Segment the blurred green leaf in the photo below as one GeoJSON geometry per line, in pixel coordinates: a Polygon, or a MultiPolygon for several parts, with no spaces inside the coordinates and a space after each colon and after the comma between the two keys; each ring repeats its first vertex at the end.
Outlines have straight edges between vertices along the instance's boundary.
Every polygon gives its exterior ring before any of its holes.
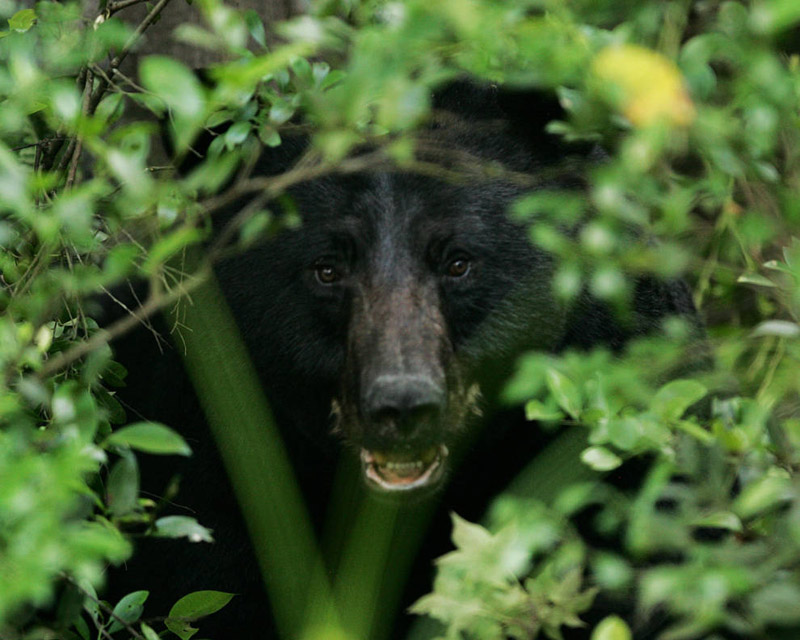
{"type": "Polygon", "coordinates": [[[106,485],[106,495],[110,513],[115,516],[123,516],[135,510],[139,492],[139,478],[138,465],[134,456],[129,454],[121,457],[111,468],[106,485]]]}
{"type": "Polygon", "coordinates": [[[572,381],[557,370],[551,368],[546,371],[546,381],[548,388],[560,407],[569,415],[574,419],[578,419],[582,408],[582,400],[578,389],[572,381]]]}
{"type": "Polygon", "coordinates": [[[791,484],[789,480],[783,477],[768,476],[756,480],[744,488],[733,504],[733,510],[740,518],[747,519],[767,509],[772,508],[791,497],[791,484]]]}
{"type": "Polygon", "coordinates": [[[254,40],[263,47],[266,48],[266,35],[263,23],[257,12],[251,9],[244,12],[244,17],[249,33],[254,40]]]}
{"type": "Polygon", "coordinates": [[[583,463],[595,470],[600,471],[609,471],[619,467],[622,463],[622,459],[607,448],[598,446],[586,448],[581,454],[581,459],[583,463]]]}
{"type": "Polygon", "coordinates": [[[141,623],[140,628],[145,640],[159,640],[160,637],[150,626],[145,623],[141,623]]]}
{"type": "Polygon", "coordinates": [[[564,414],[557,409],[545,405],[537,400],[530,400],[524,405],[526,420],[533,421],[541,420],[546,421],[557,420],[563,418],[564,414]]]}
{"type": "Polygon", "coordinates": [[[8,19],[9,28],[18,32],[23,33],[27,31],[35,24],[37,17],[34,9],[29,8],[17,11],[15,14],[8,19]]]}
{"type": "Polygon", "coordinates": [[[181,455],[186,456],[191,455],[191,450],[183,438],[175,431],[161,424],[152,422],[139,422],[121,428],[113,432],[106,440],[106,445],[128,447],[148,453],[167,455],[181,455]]]}
{"type": "Polygon", "coordinates": [[[213,542],[211,531],[197,522],[196,519],[186,516],[167,516],[158,519],[155,523],[155,530],[154,535],[171,538],[187,537],[191,542],[213,542]]]}
{"type": "Polygon", "coordinates": [[[615,615],[604,618],[593,630],[591,636],[591,640],[632,640],[633,636],[630,629],[624,620],[615,615]]]}
{"type": "Polygon", "coordinates": [[[666,420],[677,420],[685,413],[687,409],[707,395],[708,391],[705,386],[695,380],[675,380],[668,383],[661,388],[653,399],[651,405],[651,410],[666,420]]]}
{"type": "Polygon", "coordinates": [[[742,274],[737,280],[737,282],[767,287],[776,287],[777,285],[771,280],[757,273],[742,274]]]}
{"type": "Polygon", "coordinates": [[[204,91],[195,74],[185,66],[174,59],[161,56],[149,56],[140,61],[139,72],[143,86],[165,102],[179,116],[184,117],[192,121],[196,121],[204,114],[205,106],[204,91]]]}

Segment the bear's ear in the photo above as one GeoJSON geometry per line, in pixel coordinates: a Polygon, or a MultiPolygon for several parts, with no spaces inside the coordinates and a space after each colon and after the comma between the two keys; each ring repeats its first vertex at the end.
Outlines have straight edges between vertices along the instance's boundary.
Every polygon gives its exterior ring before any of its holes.
{"type": "Polygon", "coordinates": [[[495,120],[504,118],[504,114],[500,107],[498,100],[499,91],[496,85],[476,82],[466,78],[459,78],[437,89],[433,95],[432,104],[433,110],[451,113],[465,120],[495,120]]]}
{"type": "Polygon", "coordinates": [[[495,84],[476,82],[462,77],[437,90],[433,98],[433,110],[451,113],[466,121],[479,122],[502,122],[505,135],[511,139],[531,157],[543,162],[556,161],[568,155],[581,155],[590,153],[592,145],[567,144],[561,137],[547,132],[546,127],[552,121],[566,118],[566,113],[553,90],[511,88],[495,84]]]}
{"type": "Polygon", "coordinates": [[[581,154],[582,150],[571,144],[567,144],[562,137],[547,132],[546,127],[551,121],[564,119],[566,114],[554,91],[506,88],[497,89],[497,99],[498,107],[508,125],[509,134],[526,147],[533,156],[545,161],[551,159],[555,161],[567,155],[581,154]]]}

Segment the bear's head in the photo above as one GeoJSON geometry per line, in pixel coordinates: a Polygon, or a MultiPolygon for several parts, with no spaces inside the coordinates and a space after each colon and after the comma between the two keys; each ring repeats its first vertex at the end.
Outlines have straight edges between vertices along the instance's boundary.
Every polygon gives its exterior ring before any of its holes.
{"type": "Polygon", "coordinates": [[[263,274],[263,292],[236,288],[236,282],[224,285],[243,325],[272,402],[282,416],[294,413],[296,428],[313,428],[309,423],[328,423],[359,454],[368,485],[389,492],[429,489],[439,483],[447,466],[448,450],[476,412],[480,393],[477,375],[486,360],[517,353],[521,344],[549,349],[561,333],[562,315],[550,293],[552,260],[532,245],[524,229],[509,221],[506,210],[520,190],[498,180],[445,181],[408,173],[380,171],[321,179],[303,186],[292,194],[304,223],[250,254],[251,268],[263,274]],[[322,404],[329,416],[322,416],[301,410],[322,404]]]}
{"type": "Polygon", "coordinates": [[[420,146],[429,148],[431,162],[402,170],[385,166],[351,175],[333,175],[299,185],[289,194],[303,221],[241,259],[262,276],[256,292],[236,282],[243,266],[234,267],[223,287],[234,307],[273,406],[296,429],[312,431],[318,423],[329,425],[353,447],[361,460],[366,481],[371,487],[391,493],[434,488],[445,474],[449,449],[476,413],[481,393],[478,377],[487,361],[508,356],[503,374],[509,373],[511,359],[522,347],[551,349],[563,332],[563,313],[551,295],[552,258],[534,247],[525,228],[509,220],[508,207],[525,189],[504,173],[499,164],[516,172],[531,168],[530,155],[491,121],[432,127],[420,146]]]}

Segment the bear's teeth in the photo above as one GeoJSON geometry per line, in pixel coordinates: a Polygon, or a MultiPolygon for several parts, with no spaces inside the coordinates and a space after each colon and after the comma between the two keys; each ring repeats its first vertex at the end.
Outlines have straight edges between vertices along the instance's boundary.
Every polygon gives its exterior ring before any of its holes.
{"type": "Polygon", "coordinates": [[[414,469],[421,469],[426,465],[420,460],[410,462],[388,462],[384,464],[379,464],[379,466],[387,468],[389,470],[400,470],[404,471],[414,469]]]}

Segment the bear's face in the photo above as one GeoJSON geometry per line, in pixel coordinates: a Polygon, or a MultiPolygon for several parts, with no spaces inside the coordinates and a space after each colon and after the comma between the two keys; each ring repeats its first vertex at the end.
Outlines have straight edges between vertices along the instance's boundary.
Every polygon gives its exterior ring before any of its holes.
{"type": "MultiPolygon", "coordinates": [[[[435,486],[444,475],[449,447],[474,411],[479,393],[473,379],[476,363],[492,354],[493,345],[512,346],[514,335],[540,316],[555,327],[555,311],[549,296],[549,260],[530,245],[524,231],[507,220],[505,213],[517,190],[498,182],[452,184],[402,173],[367,173],[361,175],[321,180],[294,193],[304,223],[292,239],[305,260],[298,270],[310,318],[299,319],[307,328],[307,336],[286,359],[296,366],[315,341],[342,356],[326,375],[333,375],[331,404],[337,430],[359,453],[368,485],[384,491],[409,491],[435,486]],[[504,318],[503,303],[524,283],[528,312],[504,318]]],[[[298,372],[298,377],[319,377],[319,373],[298,372]]],[[[552,339],[547,330],[535,334],[552,339]]],[[[516,299],[514,309],[526,308],[516,299]]],[[[283,244],[279,237],[275,251],[283,244]]]]}

